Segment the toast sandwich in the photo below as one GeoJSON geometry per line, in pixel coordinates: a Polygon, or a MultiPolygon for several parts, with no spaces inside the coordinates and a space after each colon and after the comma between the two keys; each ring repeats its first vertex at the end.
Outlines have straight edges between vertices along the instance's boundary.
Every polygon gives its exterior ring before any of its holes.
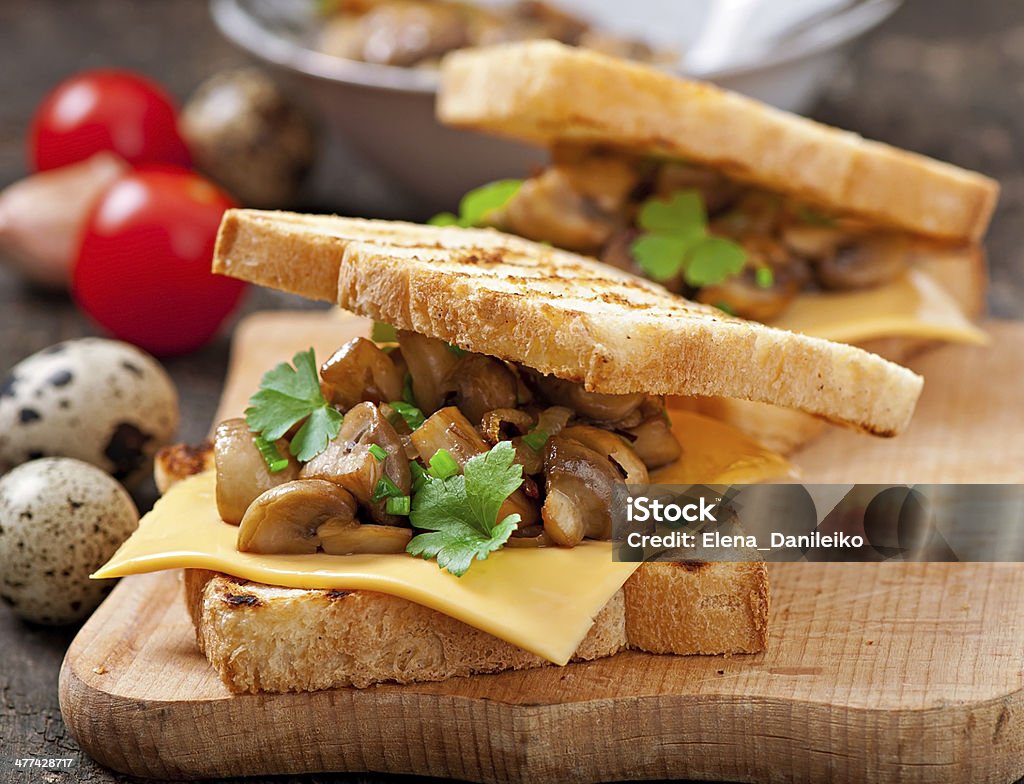
{"type": "Polygon", "coordinates": [[[393,334],[353,340],[320,365],[303,352],[266,374],[245,416],[218,424],[210,455],[194,451],[165,452],[159,462],[165,495],[98,577],[185,567],[185,597],[201,649],[232,691],[279,692],[432,680],[595,659],[629,649],[661,654],[747,654],[763,650],[768,638],[769,587],[764,563],[620,563],[610,556],[611,494],[620,483],[739,483],[777,478],[791,470],[787,462],[721,423],[667,404],[664,395],[725,395],[785,406],[881,436],[896,435],[911,417],[923,381],[911,371],[857,348],[741,320],[585,257],[486,229],[438,228],[391,222],[233,210],[224,217],[215,254],[216,272],[326,301],[396,329],[393,334]]]}
{"type": "MultiPolygon", "coordinates": [[[[437,115],[446,124],[548,147],[551,164],[526,178],[519,187],[496,190],[461,218],[588,255],[653,279],[683,295],[777,327],[862,346],[900,362],[936,341],[983,343],[986,335],[972,322],[985,310],[986,265],[981,243],[998,195],[998,184],[987,177],[784,112],[739,95],[647,66],[546,41],[518,43],[453,53],[443,60],[437,115]]],[[[701,408],[734,422],[775,448],[791,449],[821,428],[816,422],[785,412],[731,400],[703,399],[701,408]]]]}

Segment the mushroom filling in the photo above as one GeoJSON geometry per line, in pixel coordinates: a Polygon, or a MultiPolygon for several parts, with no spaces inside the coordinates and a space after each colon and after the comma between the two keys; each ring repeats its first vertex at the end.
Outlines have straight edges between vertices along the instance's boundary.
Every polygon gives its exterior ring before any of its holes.
{"type": "Polygon", "coordinates": [[[336,433],[306,460],[293,457],[305,426],[296,421],[279,440],[269,444],[253,433],[243,418],[222,422],[216,430],[217,505],[223,521],[239,525],[239,550],[262,553],[402,553],[417,531],[410,518],[413,499],[424,475],[445,480],[468,471],[467,464],[505,442],[513,448],[506,455],[523,479],[501,502],[497,520],[519,515],[509,546],[574,546],[586,538],[610,539],[612,498],[617,485],[648,482],[648,470],[674,461],[682,451],[670,428],[663,398],[644,394],[610,395],[587,391],[581,384],[548,376],[510,362],[458,349],[441,341],[408,332],[398,332],[399,347],[382,347],[361,337],[343,346],[320,367],[318,378],[311,354],[307,373],[314,394],[319,383],[323,406],[340,420],[336,433]]]}
{"type": "Polygon", "coordinates": [[[896,278],[911,265],[913,253],[907,234],[870,226],[857,219],[823,213],[798,200],[738,182],[717,171],[672,159],[657,159],[598,149],[555,148],[552,165],[525,181],[509,201],[488,216],[488,225],[537,241],[597,257],[609,264],[653,279],[678,293],[746,318],[768,321],[782,314],[800,292],[814,290],[851,290],[876,287],[896,278]],[[654,201],[669,202],[683,193],[699,198],[676,215],[662,216],[661,241],[670,234],[683,246],[696,235],[728,240],[735,249],[736,263],[728,267],[728,273],[708,280],[706,256],[700,274],[690,274],[682,256],[676,266],[668,259],[643,253],[636,243],[652,230],[642,217],[645,206],[654,201]]]}

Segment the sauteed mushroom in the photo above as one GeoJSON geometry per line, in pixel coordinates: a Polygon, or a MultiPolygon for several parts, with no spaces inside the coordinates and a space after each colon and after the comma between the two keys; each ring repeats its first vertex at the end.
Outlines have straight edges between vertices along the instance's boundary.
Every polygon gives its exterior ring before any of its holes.
{"type": "Polygon", "coordinates": [[[637,455],[649,469],[657,468],[671,463],[677,460],[682,452],[682,448],[672,431],[671,426],[664,414],[656,414],[634,427],[625,430],[633,438],[632,447],[637,455]]]}
{"type": "Polygon", "coordinates": [[[636,183],[636,175],[627,163],[607,157],[592,157],[574,165],[554,165],[526,181],[503,209],[494,216],[494,224],[530,239],[549,242],[559,247],[582,252],[594,252],[606,243],[616,228],[624,222],[623,212],[626,200],[636,183]]]}
{"type": "Polygon", "coordinates": [[[622,477],[606,457],[574,440],[561,435],[549,441],[545,458],[546,498],[541,512],[545,534],[555,543],[562,546],[576,546],[584,537],[597,538],[610,538],[612,524],[611,509],[615,485],[622,483],[622,477]]]}
{"type": "Polygon", "coordinates": [[[770,286],[762,286],[757,283],[755,269],[748,268],[741,273],[730,278],[719,284],[703,287],[696,295],[697,300],[704,303],[726,308],[736,315],[750,319],[765,321],[781,314],[800,291],[802,284],[802,276],[793,275],[786,269],[773,271],[773,280],[770,286]]]}
{"type": "Polygon", "coordinates": [[[274,444],[281,456],[287,458],[288,464],[285,469],[276,473],[270,472],[266,461],[255,445],[254,436],[243,418],[234,418],[222,422],[216,429],[214,452],[216,471],[216,500],[219,514],[224,521],[236,525],[240,523],[247,509],[256,498],[271,488],[296,479],[299,474],[299,463],[290,455],[288,442],[283,438],[274,444]]]}
{"type": "Polygon", "coordinates": [[[509,436],[503,432],[505,424],[513,426],[520,435],[529,431],[534,425],[533,417],[524,411],[509,407],[499,408],[486,412],[481,418],[480,430],[487,444],[493,445],[509,436]]]}
{"type": "Polygon", "coordinates": [[[326,523],[318,531],[321,541],[321,547],[324,552],[333,555],[403,553],[412,536],[412,529],[386,525],[360,524],[354,520],[348,523],[339,520],[326,523]]]}
{"type": "Polygon", "coordinates": [[[644,484],[649,480],[646,466],[631,446],[622,438],[609,431],[587,425],[576,425],[562,431],[561,436],[574,440],[609,459],[620,468],[626,484],[644,484]]]}
{"type": "MultiPolygon", "coordinates": [[[[412,441],[424,462],[429,463],[430,459],[441,449],[445,449],[462,468],[469,459],[488,450],[488,446],[462,413],[456,407],[446,407],[432,415],[412,435],[412,441]]],[[[532,525],[538,518],[536,505],[530,501],[522,489],[518,489],[503,503],[498,516],[499,520],[510,514],[517,513],[521,516],[520,526],[532,525]]]]}
{"type": "Polygon", "coordinates": [[[611,395],[585,391],[584,385],[534,373],[533,377],[544,398],[556,405],[568,407],[584,417],[599,421],[616,421],[622,419],[639,407],[645,398],[644,394],[611,395]]]}
{"type": "Polygon", "coordinates": [[[895,278],[909,266],[909,249],[905,238],[893,235],[864,236],[859,242],[841,247],[832,255],[821,261],[816,268],[818,280],[826,288],[843,290],[869,288],[883,284],[895,278]]]}
{"type": "Polygon", "coordinates": [[[370,340],[360,337],[344,345],[321,366],[320,374],[327,387],[326,394],[331,402],[346,411],[364,401],[378,403],[399,400],[402,393],[403,377],[389,356],[370,340]]]}
{"type": "Polygon", "coordinates": [[[240,551],[269,554],[307,554],[316,552],[321,544],[320,528],[328,526],[332,528],[355,521],[356,503],[351,494],[337,484],[323,480],[311,479],[291,481],[270,489],[255,499],[243,516],[239,530],[237,546],[240,551]]]}
{"type": "Polygon", "coordinates": [[[441,449],[446,449],[460,466],[476,455],[487,451],[488,446],[474,427],[457,408],[450,406],[438,411],[427,419],[417,430],[412,433],[411,440],[425,464],[441,449]]]}
{"type": "Polygon", "coordinates": [[[438,410],[444,404],[442,383],[460,360],[444,341],[402,330],[398,334],[398,341],[411,375],[413,395],[420,410],[429,415],[438,410]]]}
{"type": "Polygon", "coordinates": [[[471,422],[480,422],[485,413],[494,409],[513,408],[517,401],[517,377],[502,361],[479,354],[468,353],[461,357],[442,382],[441,389],[444,402],[452,402],[464,413],[471,422]]]}
{"type": "Polygon", "coordinates": [[[361,505],[366,507],[375,521],[388,525],[405,525],[404,517],[386,514],[386,500],[372,500],[378,483],[385,477],[396,485],[403,495],[410,495],[411,475],[402,440],[374,404],[364,401],[346,413],[339,435],[328,445],[325,451],[315,457],[301,469],[300,477],[304,479],[323,479],[339,484],[354,495],[361,505]],[[387,452],[387,457],[382,461],[370,449],[374,444],[387,452]]]}

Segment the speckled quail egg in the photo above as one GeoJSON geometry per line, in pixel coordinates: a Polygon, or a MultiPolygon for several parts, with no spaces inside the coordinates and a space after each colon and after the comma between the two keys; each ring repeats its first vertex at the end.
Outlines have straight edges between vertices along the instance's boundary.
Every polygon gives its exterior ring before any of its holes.
{"type": "Polygon", "coordinates": [[[133,501],[121,485],[100,469],[81,461],[67,458],[46,458],[21,465],[0,479],[0,596],[23,619],[39,623],[59,624],[77,621],[89,614],[111,589],[115,580],[91,581],[88,576],[105,563],[138,525],[138,514],[133,501]]]}
{"type": "Polygon", "coordinates": [[[176,389],[161,365],[149,355],[125,343],[97,338],[86,338],[56,344],[29,357],[17,364],[0,384],[0,471],[40,457],[58,456],[78,458],[99,467],[130,488],[151,471],[154,453],[172,439],[180,422],[176,389]]]}
{"type": "Polygon", "coordinates": [[[288,93],[263,71],[252,67],[217,74],[199,86],[181,112],[180,127],[198,168],[223,186],[243,203],[252,207],[279,208],[294,205],[302,184],[316,157],[316,133],[306,114],[288,93]]]}

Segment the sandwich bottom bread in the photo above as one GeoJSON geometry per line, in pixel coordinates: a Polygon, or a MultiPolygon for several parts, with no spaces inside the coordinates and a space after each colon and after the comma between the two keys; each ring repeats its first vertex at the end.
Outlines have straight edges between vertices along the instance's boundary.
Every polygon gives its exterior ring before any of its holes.
{"type": "MultiPolygon", "coordinates": [[[[229,688],[237,692],[280,692],[315,690],[345,686],[364,687],[380,682],[440,681],[453,677],[548,666],[545,659],[437,611],[404,599],[377,592],[283,588],[252,582],[205,570],[184,571],[185,598],[196,630],[197,644],[229,688]]],[[[570,660],[589,661],[632,649],[661,654],[742,654],[763,651],[768,641],[769,590],[766,567],[760,563],[651,563],[642,565],[600,611],[570,660]]]]}
{"type": "Polygon", "coordinates": [[[615,505],[629,486],[742,483],[789,476],[789,462],[723,424],[670,404],[672,397],[716,394],[784,405],[875,434],[891,437],[907,426],[922,380],[906,369],[858,349],[742,321],[580,256],[493,232],[236,211],[226,214],[216,250],[215,269],[249,280],[334,298],[340,306],[377,321],[372,337],[354,337],[320,363],[312,347],[265,372],[243,416],[220,421],[208,450],[182,448],[161,454],[158,473],[166,493],[96,578],[184,567],[186,599],[201,649],[232,691],[291,691],[433,680],[596,659],[629,649],[658,654],[741,654],[762,651],[768,639],[769,587],[764,563],[630,563],[614,560],[612,542],[615,505]]]}

